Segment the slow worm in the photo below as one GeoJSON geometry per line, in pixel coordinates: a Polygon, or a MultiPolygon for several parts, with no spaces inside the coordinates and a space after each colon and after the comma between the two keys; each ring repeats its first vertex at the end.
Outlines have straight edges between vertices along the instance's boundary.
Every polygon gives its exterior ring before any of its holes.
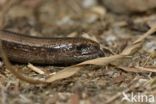
{"type": "Polygon", "coordinates": [[[26,63],[43,64],[62,65],[69,65],[74,64],[87,60],[103,56],[104,54],[102,50],[100,50],[100,48],[99,44],[91,40],[83,38],[71,38],[67,37],[59,38],[47,38],[35,37],[23,35],[16,33],[4,30],[0,30],[0,40],[2,40],[2,43],[7,55],[10,60],[15,62],[22,63],[26,63]]]}

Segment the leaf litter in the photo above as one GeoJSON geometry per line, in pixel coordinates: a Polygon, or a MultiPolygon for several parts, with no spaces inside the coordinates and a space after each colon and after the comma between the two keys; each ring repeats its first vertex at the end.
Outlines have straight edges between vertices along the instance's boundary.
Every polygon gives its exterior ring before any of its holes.
{"type": "MultiPolygon", "coordinates": [[[[8,59],[5,54],[3,56],[4,63],[6,64],[7,69],[11,72],[18,78],[26,82],[34,84],[49,83],[50,83],[63,79],[68,78],[79,72],[79,71],[83,69],[81,66],[93,64],[91,65],[97,65],[104,66],[113,63],[115,61],[122,60],[124,58],[129,58],[128,56],[132,55],[131,54],[136,52],[141,46],[146,38],[150,35],[156,31],[156,26],[154,26],[146,32],[146,33],[141,36],[129,46],[128,46],[119,54],[106,57],[103,57],[90,60],[85,61],[75,65],[70,66],[65,68],[60,71],[56,72],[56,74],[50,76],[46,79],[40,80],[42,79],[38,79],[30,78],[25,76],[20,73],[19,72],[19,71],[14,69],[12,65],[10,63],[8,59]]],[[[156,72],[155,68],[136,67],[131,68],[119,66],[116,66],[119,68],[125,70],[123,71],[134,72],[152,72],[156,72]]],[[[37,69],[37,72],[41,74],[42,73],[41,70],[34,68],[34,66],[33,67],[36,71],[37,69]]],[[[3,53],[5,53],[6,52],[1,52],[3,53]]],[[[2,44],[1,47],[2,48],[2,44]]],[[[2,50],[4,49],[0,49],[2,50]]],[[[32,68],[32,65],[31,66],[32,68]]]]}

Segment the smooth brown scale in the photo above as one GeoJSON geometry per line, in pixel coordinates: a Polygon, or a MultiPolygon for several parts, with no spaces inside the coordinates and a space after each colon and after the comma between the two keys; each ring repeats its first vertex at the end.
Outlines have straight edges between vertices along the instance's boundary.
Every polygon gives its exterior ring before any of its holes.
{"type": "Polygon", "coordinates": [[[41,38],[26,36],[18,34],[12,32],[4,31],[0,31],[0,38],[2,41],[3,45],[10,60],[15,62],[22,63],[26,63],[43,64],[62,65],[69,65],[74,64],[87,60],[99,57],[104,56],[104,54],[100,49],[100,48],[99,44],[91,40],[86,39],[82,38],[41,38]]]}

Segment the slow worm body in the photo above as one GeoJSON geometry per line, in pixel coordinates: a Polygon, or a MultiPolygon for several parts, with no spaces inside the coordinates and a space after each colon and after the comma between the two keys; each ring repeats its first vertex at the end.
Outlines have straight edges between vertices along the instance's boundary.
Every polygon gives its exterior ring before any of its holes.
{"type": "Polygon", "coordinates": [[[43,38],[27,36],[3,30],[0,30],[0,40],[2,40],[2,42],[4,49],[5,49],[9,59],[12,61],[20,63],[25,63],[44,64],[63,65],[69,65],[74,64],[87,60],[99,57],[104,55],[104,54],[100,49],[100,48],[99,44],[91,40],[86,39],[82,38],[69,38],[65,37],[61,38],[43,38]]]}

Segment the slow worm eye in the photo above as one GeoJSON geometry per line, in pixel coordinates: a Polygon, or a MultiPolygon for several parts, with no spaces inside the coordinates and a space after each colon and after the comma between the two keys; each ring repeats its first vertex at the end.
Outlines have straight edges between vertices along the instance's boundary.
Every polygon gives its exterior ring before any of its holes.
{"type": "Polygon", "coordinates": [[[89,48],[89,46],[83,44],[76,47],[76,49],[80,51],[84,50],[85,49],[89,48]]]}
{"type": "Polygon", "coordinates": [[[99,49],[95,46],[94,46],[86,44],[82,44],[76,47],[76,48],[78,51],[79,52],[83,55],[87,55],[95,52],[99,49]]]}

